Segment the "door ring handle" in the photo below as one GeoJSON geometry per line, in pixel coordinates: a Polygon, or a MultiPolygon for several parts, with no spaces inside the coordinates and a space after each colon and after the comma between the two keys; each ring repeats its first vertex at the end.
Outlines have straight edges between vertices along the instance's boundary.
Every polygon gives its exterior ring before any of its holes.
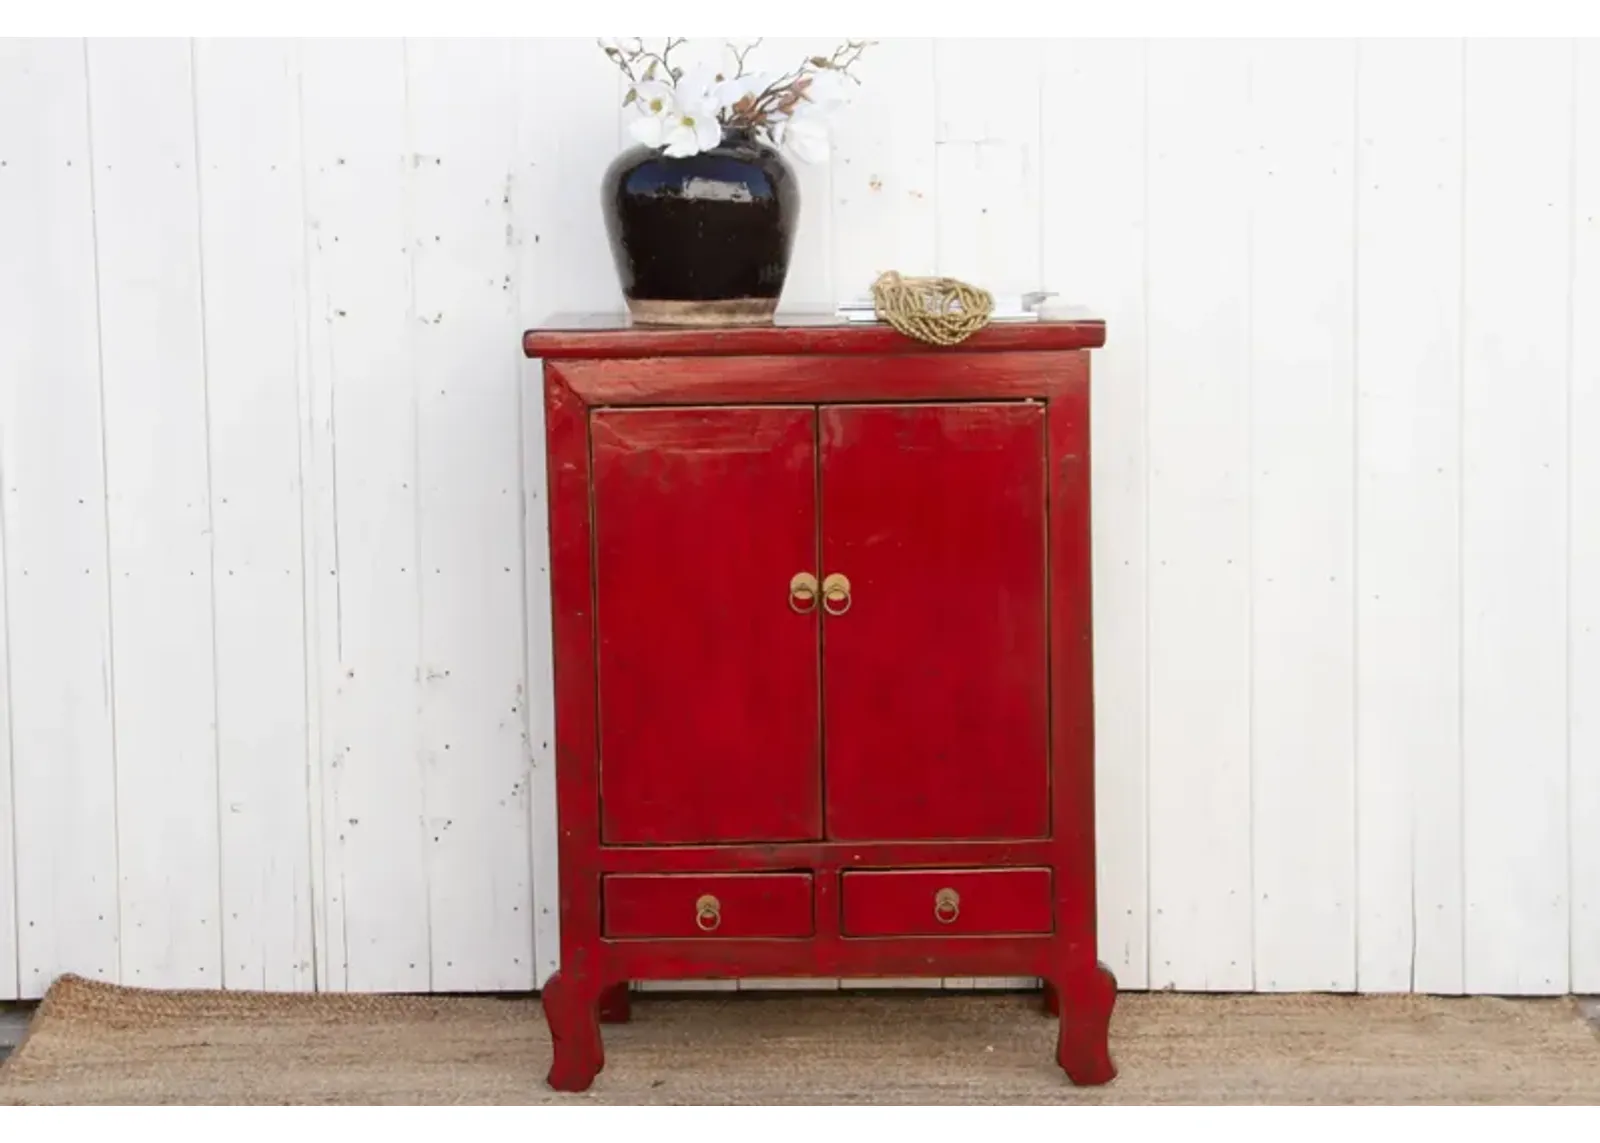
{"type": "Polygon", "coordinates": [[[788,600],[790,608],[798,614],[807,614],[815,609],[818,592],[818,584],[815,576],[807,572],[800,572],[793,576],[790,582],[788,600]]]}
{"type": "Polygon", "coordinates": [[[849,610],[852,604],[851,584],[849,578],[840,573],[831,573],[824,580],[822,584],[823,607],[828,614],[834,616],[841,616],[849,610]]]}

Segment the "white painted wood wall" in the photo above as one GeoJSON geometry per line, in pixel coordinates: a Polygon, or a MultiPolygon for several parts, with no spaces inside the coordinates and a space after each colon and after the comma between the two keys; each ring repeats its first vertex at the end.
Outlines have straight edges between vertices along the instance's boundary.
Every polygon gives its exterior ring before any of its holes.
{"type": "MultiPolygon", "coordinates": [[[[957,274],[1005,291],[1045,284],[1108,318],[1110,344],[1094,358],[1101,947],[1126,988],[1600,992],[1600,44],[1560,42],[957,42],[887,41],[869,55],[831,165],[808,170],[789,304],[859,294],[879,269],[957,274]]],[[[595,183],[620,143],[617,78],[590,42],[0,42],[0,556],[0,997],[36,996],[63,970],[145,985],[291,989],[517,990],[536,986],[557,956],[541,411],[517,335],[552,310],[615,307],[595,183]]]]}

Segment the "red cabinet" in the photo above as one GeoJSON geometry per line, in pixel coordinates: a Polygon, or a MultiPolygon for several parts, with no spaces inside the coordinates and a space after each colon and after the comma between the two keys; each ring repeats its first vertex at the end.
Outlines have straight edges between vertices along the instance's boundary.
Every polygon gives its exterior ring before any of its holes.
{"type": "Polygon", "coordinates": [[[1103,1083],[1114,1076],[1106,1042],[1116,983],[1096,959],[1088,481],[1088,351],[1103,342],[1104,328],[1091,320],[988,327],[954,349],[931,350],[883,328],[801,321],[765,328],[706,331],[631,329],[599,319],[559,319],[525,336],[525,352],[544,361],[555,668],[562,965],[542,992],[556,1051],[549,1082],[560,1090],[584,1090],[603,1066],[599,1020],[628,1018],[627,982],[639,979],[992,975],[1043,977],[1060,1025],[1057,1060],[1076,1083],[1103,1083]]]}

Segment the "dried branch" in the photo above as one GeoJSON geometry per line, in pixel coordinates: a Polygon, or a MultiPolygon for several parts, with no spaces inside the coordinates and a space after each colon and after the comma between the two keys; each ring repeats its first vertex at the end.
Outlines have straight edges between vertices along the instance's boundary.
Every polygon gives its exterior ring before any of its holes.
{"type": "Polygon", "coordinates": [[[612,60],[634,85],[656,79],[658,67],[674,82],[683,76],[682,69],[673,66],[670,61],[671,52],[686,43],[687,39],[682,37],[674,39],[669,37],[660,52],[653,52],[646,49],[641,41],[635,41],[636,47],[623,48],[600,41],[605,54],[612,60]],[[643,73],[636,72],[635,67],[643,65],[643,73]]]}
{"type": "Polygon", "coordinates": [[[762,43],[763,38],[758,38],[741,50],[733,47],[732,51],[737,65],[734,79],[741,78],[746,74],[746,61],[749,54],[762,43]]]}
{"type": "MultiPolygon", "coordinates": [[[[746,95],[719,111],[718,118],[727,126],[767,129],[794,115],[801,104],[814,102],[811,90],[815,76],[825,71],[840,75],[859,85],[860,80],[853,70],[867,48],[876,42],[849,40],[828,55],[809,56],[797,66],[778,75],[757,93],[746,95]]],[[[657,79],[663,73],[662,81],[674,86],[685,73],[672,63],[672,53],[687,42],[687,38],[668,38],[660,51],[650,51],[638,39],[609,45],[601,41],[607,56],[617,64],[632,86],[623,101],[625,106],[635,101],[637,84],[657,79]]],[[[764,41],[760,38],[743,46],[726,45],[735,62],[734,79],[747,77],[749,56],[764,41]]],[[[721,83],[726,77],[720,70],[714,78],[721,83]]]]}

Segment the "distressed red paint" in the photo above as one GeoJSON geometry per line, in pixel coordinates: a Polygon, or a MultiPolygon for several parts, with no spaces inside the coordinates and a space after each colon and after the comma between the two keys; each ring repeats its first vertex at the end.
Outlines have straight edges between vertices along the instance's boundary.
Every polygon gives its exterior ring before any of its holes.
{"type": "Polygon", "coordinates": [[[543,996],[556,1053],[548,1083],[562,1091],[586,1090],[605,1063],[599,1024],[629,1019],[629,980],[762,977],[1040,976],[1060,1028],[1056,1060],[1075,1083],[1100,1084],[1115,1077],[1106,1039],[1117,986],[1096,956],[1089,490],[1089,350],[1104,344],[1104,326],[1092,320],[991,326],[954,350],[931,350],[885,329],[805,319],[767,329],[666,331],[583,317],[525,334],[524,351],[544,361],[554,637],[562,959],[543,996]]]}

